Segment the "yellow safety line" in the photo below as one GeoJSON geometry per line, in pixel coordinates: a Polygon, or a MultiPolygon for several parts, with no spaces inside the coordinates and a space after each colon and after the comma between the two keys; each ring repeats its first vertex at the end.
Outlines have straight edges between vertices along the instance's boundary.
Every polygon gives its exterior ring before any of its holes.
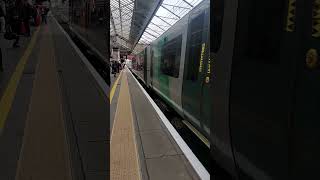
{"type": "Polygon", "coordinates": [[[133,115],[132,110],[129,87],[127,75],[124,71],[123,77],[121,77],[121,86],[119,94],[119,100],[118,100],[115,118],[113,123],[114,127],[113,127],[110,141],[111,147],[110,152],[111,156],[110,160],[111,170],[110,175],[111,179],[124,179],[122,180],[133,179],[140,180],[141,178],[140,166],[138,150],[136,139],[133,115]],[[119,109],[122,112],[118,112],[119,109]]]}
{"type": "Polygon", "coordinates": [[[15,71],[11,77],[11,78],[6,89],[5,90],[3,95],[0,101],[0,134],[3,128],[9,112],[13,103],[14,98],[16,93],[16,90],[24,70],[24,68],[27,62],[36,42],[36,41],[40,27],[35,31],[35,32],[28,46],[20,60],[16,67],[15,71]]]}
{"type": "Polygon", "coordinates": [[[110,104],[111,104],[115,91],[119,80],[122,73],[122,70],[119,74],[119,75],[114,83],[110,92],[110,104]]]}

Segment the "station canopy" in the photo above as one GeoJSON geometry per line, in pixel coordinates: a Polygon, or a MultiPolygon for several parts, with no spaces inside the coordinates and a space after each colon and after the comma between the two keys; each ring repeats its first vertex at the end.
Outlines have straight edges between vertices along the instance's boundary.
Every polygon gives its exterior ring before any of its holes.
{"type": "Polygon", "coordinates": [[[140,52],[142,49],[160,36],[193,8],[203,0],[110,0],[110,7],[111,12],[110,17],[110,37],[112,47],[117,47],[125,51],[136,53],[140,52]]]}

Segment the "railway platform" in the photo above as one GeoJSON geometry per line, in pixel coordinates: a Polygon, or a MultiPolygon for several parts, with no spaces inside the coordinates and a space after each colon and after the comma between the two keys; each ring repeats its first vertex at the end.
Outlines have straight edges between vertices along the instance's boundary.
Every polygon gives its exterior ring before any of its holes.
{"type": "Polygon", "coordinates": [[[44,179],[48,180],[59,179],[69,180],[74,179],[105,179],[108,175],[109,151],[109,88],[97,74],[86,58],[51,14],[49,14],[48,24],[32,29],[32,38],[21,38],[21,47],[16,49],[11,48],[11,42],[0,40],[3,51],[3,57],[4,71],[0,73],[0,180],[44,179]]]}
{"type": "Polygon", "coordinates": [[[204,168],[177,132],[154,102],[139,83],[128,68],[124,68],[115,78],[111,77],[112,87],[110,93],[110,104],[111,124],[112,130],[111,134],[110,159],[110,175],[111,179],[134,179],[148,180],[169,179],[182,180],[211,179],[208,173],[204,168]]]}
{"type": "Polygon", "coordinates": [[[107,56],[108,52],[106,48],[107,46],[106,37],[107,35],[105,31],[105,27],[103,25],[97,24],[93,24],[92,27],[84,28],[78,25],[74,24],[72,24],[72,28],[71,29],[80,36],[81,36],[86,43],[87,45],[88,43],[91,48],[91,49],[95,49],[95,51],[99,53],[99,55],[103,57],[105,59],[107,59],[106,54],[107,56]]]}

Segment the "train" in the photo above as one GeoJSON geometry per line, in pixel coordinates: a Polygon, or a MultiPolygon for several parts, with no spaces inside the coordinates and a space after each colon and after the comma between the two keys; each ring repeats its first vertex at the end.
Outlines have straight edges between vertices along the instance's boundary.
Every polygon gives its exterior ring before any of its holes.
{"type": "Polygon", "coordinates": [[[208,69],[209,65],[207,66],[209,54],[209,17],[210,13],[209,8],[209,1],[204,1],[194,9],[187,15],[182,18],[173,26],[147,47],[132,60],[132,70],[145,84],[156,92],[182,116],[185,117],[204,134],[209,137],[210,133],[209,126],[209,121],[211,117],[209,108],[211,107],[210,102],[207,102],[209,96],[210,80],[207,80],[202,89],[196,88],[202,85],[203,78],[208,78],[210,73],[208,69]],[[190,63],[195,58],[198,62],[190,63]],[[201,49],[201,51],[194,51],[191,49],[201,49]],[[202,57],[199,62],[197,56],[202,57]],[[195,33],[192,37],[189,36],[193,33],[195,33]],[[189,21],[192,15],[192,19],[189,23],[189,21]],[[186,46],[187,43],[191,46],[186,46]],[[201,67],[198,66],[201,62],[201,67]]]}
{"type": "Polygon", "coordinates": [[[209,0],[204,0],[137,55],[136,59],[132,61],[132,71],[151,89],[210,140],[211,158],[231,175],[235,179],[245,180],[253,179],[262,180],[281,179],[318,179],[320,155],[319,150],[320,128],[318,108],[320,107],[320,85],[319,81],[320,65],[318,58],[320,31],[320,22],[317,18],[320,11],[320,2],[316,1],[291,0],[283,1],[273,0],[261,2],[253,0],[214,0],[211,5],[209,0]]]}

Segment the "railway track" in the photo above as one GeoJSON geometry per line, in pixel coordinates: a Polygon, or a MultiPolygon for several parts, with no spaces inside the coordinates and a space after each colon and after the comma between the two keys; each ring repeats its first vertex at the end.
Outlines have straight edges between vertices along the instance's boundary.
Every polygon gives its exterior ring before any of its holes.
{"type": "Polygon", "coordinates": [[[78,37],[73,32],[70,28],[70,25],[62,18],[64,17],[56,16],[55,16],[58,22],[65,31],[66,31],[73,41],[84,55],[95,69],[96,69],[100,76],[104,79],[106,83],[110,86],[110,68],[109,63],[100,58],[91,48],[78,37]]]}

